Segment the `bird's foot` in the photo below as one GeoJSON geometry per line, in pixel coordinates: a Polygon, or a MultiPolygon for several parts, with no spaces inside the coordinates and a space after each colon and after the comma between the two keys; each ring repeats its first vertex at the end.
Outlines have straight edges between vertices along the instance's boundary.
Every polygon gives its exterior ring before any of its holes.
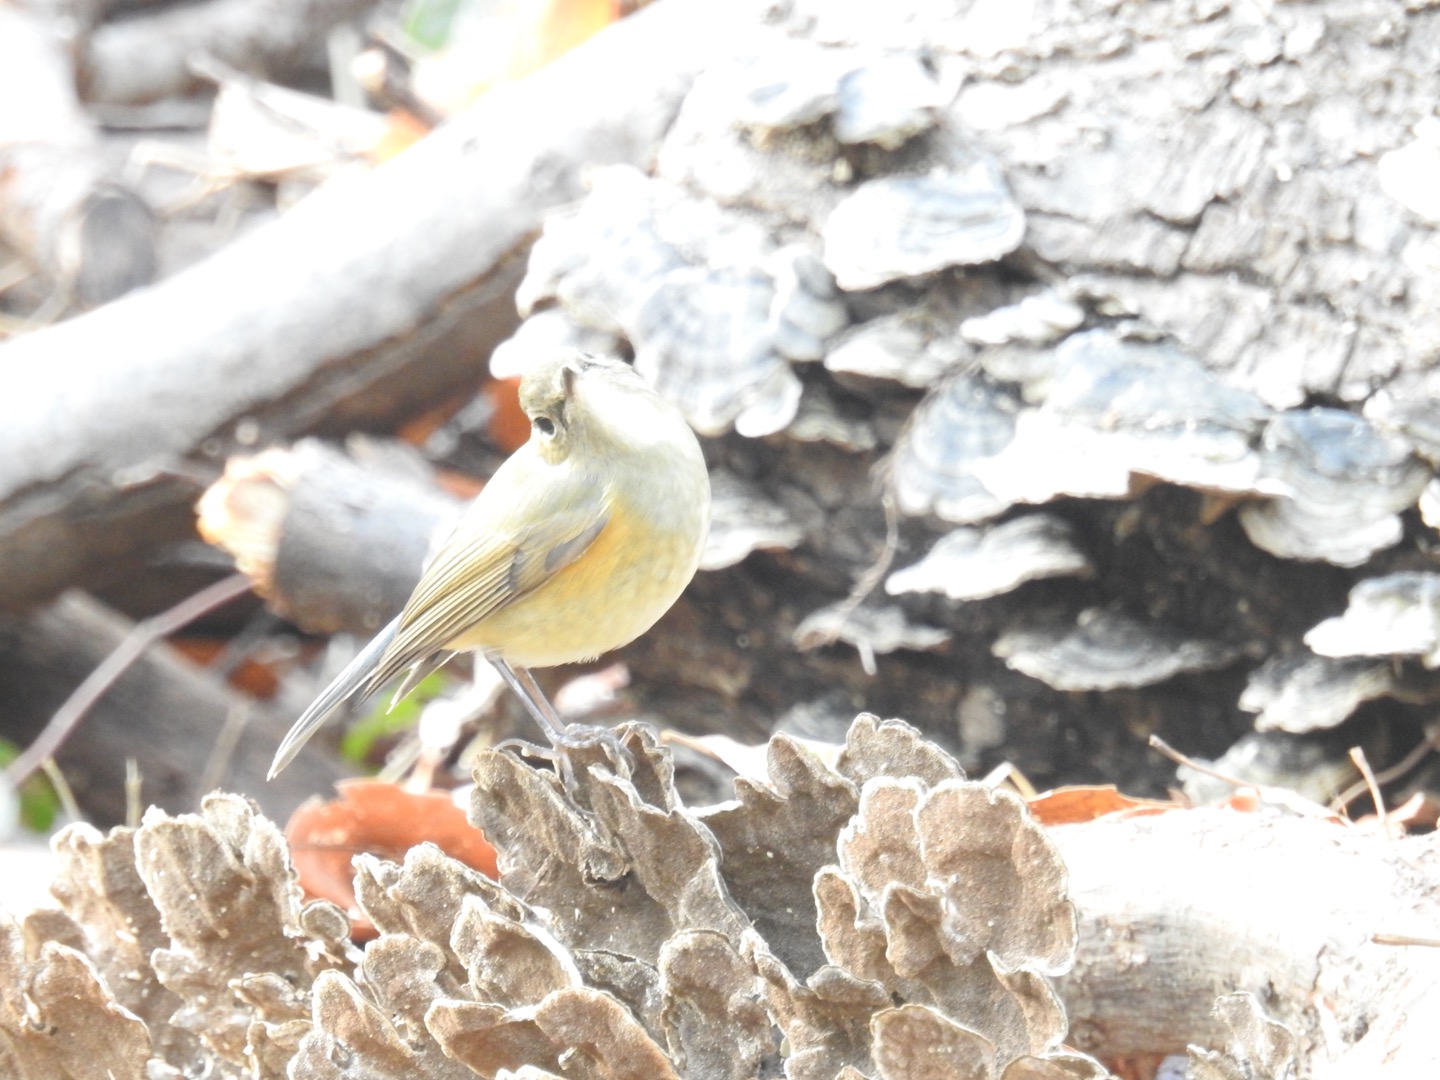
{"type": "Polygon", "coordinates": [[[580,805],[588,805],[589,801],[583,794],[580,777],[585,775],[591,765],[602,765],[618,775],[630,775],[629,754],[621,738],[612,728],[585,724],[568,724],[546,733],[552,745],[547,747],[516,738],[504,740],[496,745],[495,749],[513,749],[525,756],[549,761],[560,777],[567,793],[580,805]]]}

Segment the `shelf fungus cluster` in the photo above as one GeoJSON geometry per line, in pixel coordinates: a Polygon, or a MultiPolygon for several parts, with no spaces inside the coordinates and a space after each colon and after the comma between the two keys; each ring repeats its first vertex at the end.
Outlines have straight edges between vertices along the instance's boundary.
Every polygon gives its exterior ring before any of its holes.
{"type": "Polygon", "coordinates": [[[1108,1074],[1095,1060],[1065,1048],[1066,1016],[1050,980],[1072,966],[1078,926],[1059,852],[1014,795],[965,780],[953,760],[907,725],[859,716],[833,769],[783,735],[769,745],[769,780],[737,781],[735,800],[700,812],[680,804],[669,757],[640,726],[588,755],[571,790],[508,751],[480,754],[470,815],[503,852],[498,883],[422,844],[397,863],[358,857],[355,897],[379,934],[361,948],[348,941],[348,918],[328,901],[302,905],[280,831],[237,796],[211,795],[198,815],[149,814],[138,830],[74,827],[58,842],[65,864],[55,888],[61,909],[0,922],[0,960],[17,994],[0,1002],[0,1040],[10,1076],[290,1076],[292,1080],[641,1077],[913,1078],[915,1060],[956,1080],[1099,1079],[1108,1074]]]}
{"type": "Polygon", "coordinates": [[[1404,532],[1399,513],[1415,507],[1432,473],[1403,436],[1383,432],[1361,416],[1338,410],[1317,408],[1279,413],[1265,427],[1262,448],[1265,473],[1281,491],[1279,497],[1243,507],[1240,520],[1254,544],[1281,557],[1322,560],[1341,566],[1359,566],[1372,555],[1399,542],[1404,532]]]}
{"type": "Polygon", "coordinates": [[[1073,527],[1064,519],[1043,513],[1033,513],[986,527],[959,528],[943,535],[920,561],[889,575],[884,586],[892,596],[908,593],[939,593],[953,600],[978,600],[1003,595],[1027,581],[1049,577],[1072,576],[1089,577],[1094,568],[1074,537],[1073,527]]]}
{"type": "Polygon", "coordinates": [[[1056,688],[1069,691],[1107,690],[1152,685],[1182,673],[1204,671],[1224,667],[1236,659],[1238,650],[1215,642],[1187,637],[1168,628],[1141,620],[1113,607],[1084,609],[1074,620],[1010,631],[996,641],[992,650],[1009,665],[1056,688]]]}
{"type": "MultiPolygon", "coordinates": [[[[1062,12],[980,28],[937,1],[915,0],[900,17],[797,3],[775,9],[740,54],[717,61],[695,79],[658,151],[653,171],[599,169],[588,196],[547,223],[519,296],[527,318],[496,364],[510,364],[524,342],[596,342],[628,354],[712,441],[712,459],[779,505],[724,531],[726,553],[708,564],[733,566],[752,549],[825,557],[867,580],[856,523],[873,529],[868,546],[888,599],[818,599],[788,622],[796,647],[844,640],[873,668],[878,653],[928,651],[950,658],[974,691],[1003,663],[1060,693],[1143,688],[1226,669],[1253,677],[1241,700],[1231,679],[1220,708],[1258,713],[1261,729],[1307,730],[1336,725],[1368,701],[1425,699],[1430,681],[1414,672],[1435,659],[1413,612],[1360,647],[1330,644],[1345,589],[1361,579],[1424,567],[1440,501],[1431,375],[1411,361],[1440,339],[1433,322],[1407,336],[1389,310],[1396,296],[1439,300],[1433,282],[1373,256],[1353,231],[1361,215],[1326,209],[1356,198],[1284,151],[1295,182],[1274,184],[1272,131],[1292,128],[1293,97],[1258,74],[1241,110],[1191,108],[1218,91],[1187,84],[1193,65],[1115,43],[1183,40],[1157,9],[1124,9],[1112,38],[1062,12]],[[889,548],[876,523],[795,491],[821,487],[838,453],[872,466],[900,525],[889,548]],[[1150,109],[1134,86],[1166,83],[1150,109]],[[1384,297],[1365,290],[1404,275],[1384,297]],[[1341,324],[1336,311],[1371,313],[1341,324]]],[[[1227,14],[1187,28],[1249,71],[1249,29],[1227,14]]],[[[1334,58],[1307,32],[1286,61],[1320,74],[1334,58]]],[[[1367,211],[1387,237],[1411,227],[1396,204],[1367,211]]],[[[1376,148],[1353,148],[1352,167],[1368,170],[1376,148]]],[[[874,494],[849,490],[851,509],[874,494]]],[[[1346,35],[1343,50],[1372,47],[1346,35]]]]}
{"type": "Polygon", "coordinates": [[[1301,642],[1273,657],[1252,673],[1239,705],[1256,714],[1256,729],[1305,732],[1336,727],[1365,702],[1385,697],[1422,705],[1440,698],[1440,572],[1403,571],[1361,579],[1350,592],[1344,611],[1308,629],[1301,642]]]}
{"type": "MultiPolygon", "coordinates": [[[[931,592],[959,601],[999,596],[1027,581],[1049,576],[1092,576],[1097,554],[1076,541],[1070,520],[1022,509],[1072,499],[1131,501],[1157,482],[1195,490],[1208,506],[1198,521],[1232,509],[1250,544],[1273,556],[1346,568],[1360,566],[1401,542],[1404,514],[1415,508],[1434,473],[1404,436],[1350,412],[1321,408],[1273,412],[1250,392],[1229,386],[1170,343],[1125,339],[1110,329],[1072,333],[1049,350],[1015,343],[978,352],[977,368],[949,375],[919,403],[895,445],[889,468],[899,511],[964,526],[941,537],[920,560],[889,575],[887,592],[931,592]]],[[[1361,581],[1345,614],[1322,623],[1256,671],[1239,707],[1257,713],[1261,730],[1310,731],[1339,724],[1364,702],[1385,696],[1411,701],[1432,700],[1440,686],[1396,662],[1411,657],[1433,667],[1438,656],[1432,574],[1412,572],[1361,581]]],[[[993,651],[1010,666],[1065,692],[1154,685],[1179,674],[1215,670],[1267,651],[1269,644],[1241,634],[1198,634],[1112,602],[1064,616],[1024,616],[994,642],[993,651]]]]}

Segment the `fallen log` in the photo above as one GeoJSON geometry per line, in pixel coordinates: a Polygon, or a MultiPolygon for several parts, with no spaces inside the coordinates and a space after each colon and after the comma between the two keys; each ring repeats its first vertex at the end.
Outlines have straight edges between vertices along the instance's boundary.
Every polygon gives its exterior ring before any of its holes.
{"type": "Polygon", "coordinates": [[[112,175],[93,124],[76,97],[72,67],[59,38],[36,15],[16,5],[0,6],[0,100],[9,103],[0,113],[0,238],[20,253],[32,269],[43,275],[60,300],[74,300],[87,307],[106,302],[154,279],[157,264],[155,226],[150,209],[137,193],[112,175]]]}
{"type": "Polygon", "coordinates": [[[1381,933],[1435,937],[1440,923],[1440,887],[1434,869],[1436,843],[1433,835],[1392,842],[1377,831],[1342,825],[1334,820],[1199,809],[1141,817],[1111,817],[1049,830],[1070,871],[1070,893],[1080,912],[1080,945],[1075,967],[1058,982],[1071,1023],[1070,1040],[1082,1049],[1106,1056],[1183,1051],[1185,1043],[1224,1045],[1210,1008],[1218,995],[1246,989],[1299,1037],[1304,1061],[1298,1075],[1338,1078],[1421,1076],[1418,1064],[1440,1058],[1434,1025],[1422,1022],[1440,1006],[1440,950],[1376,943],[1381,933]]]}
{"type": "Polygon", "coordinates": [[[372,634],[402,608],[418,580],[428,548],[453,522],[461,504],[405,475],[361,463],[311,439],[290,449],[274,448],[255,456],[232,458],[223,477],[207,491],[197,507],[201,534],[234,556],[238,568],[249,575],[271,609],[309,632],[372,634]]]}
{"type": "MultiPolygon", "coordinates": [[[[305,703],[302,693],[283,690],[272,702],[259,702],[235,690],[162,643],[150,647],[92,707],[55,757],[82,810],[92,822],[104,826],[126,821],[127,760],[134,760],[141,782],[140,805],[158,805],[177,813],[197,808],[202,796],[217,786],[249,795],[270,815],[283,822],[301,801],[348,773],[332,755],[308,755],[298,768],[267,784],[265,777],[275,746],[305,703]]],[[[73,591],[26,617],[0,617],[0,699],[5,702],[5,736],[15,743],[28,744],[74,689],[119,646],[133,627],[129,620],[84,594],[73,591]]]]}
{"type": "Polygon", "coordinates": [[[201,3],[174,4],[156,7],[100,23],[85,36],[80,47],[80,83],[86,99],[96,103],[133,105],[194,91],[204,83],[192,63],[200,56],[217,58],[230,66],[259,75],[292,72],[316,55],[327,32],[373,7],[373,0],[312,0],[280,4],[257,4],[244,0],[207,0],[201,3]]]}

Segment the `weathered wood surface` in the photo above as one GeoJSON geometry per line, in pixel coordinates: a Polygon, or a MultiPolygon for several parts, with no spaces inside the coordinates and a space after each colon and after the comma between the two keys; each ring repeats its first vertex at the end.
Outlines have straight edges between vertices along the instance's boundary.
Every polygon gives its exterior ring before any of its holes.
{"type": "Polygon", "coordinates": [[[83,27],[77,41],[79,83],[86,100],[99,104],[134,105],[192,92],[204,85],[195,62],[213,58],[239,70],[277,78],[315,64],[321,57],[326,36],[338,25],[363,14],[373,6],[372,0],[307,0],[273,5],[250,3],[245,0],[205,0],[199,3],[150,5],[124,18],[110,19],[83,27]]]}
{"type": "Polygon", "coordinates": [[[0,5],[0,129],[0,235],[61,298],[87,307],[106,302],[152,280],[156,271],[156,227],[150,209],[134,189],[114,174],[90,115],[81,108],[75,90],[72,66],[63,41],[49,24],[19,4],[0,5]]]}
{"type": "MultiPolygon", "coordinates": [[[[285,688],[273,702],[257,702],[188,661],[163,642],[153,646],[105,693],[77,726],[55,758],[88,820],[108,825],[127,821],[127,761],[134,761],[141,783],[139,808],[153,804],[177,813],[198,809],[200,798],[217,787],[245,792],[277,820],[285,820],[300,802],[347,772],[334,755],[310,755],[292,778],[288,774],[269,784],[264,780],[275,746],[306,701],[300,688],[285,688]]],[[[91,598],[74,591],[28,616],[0,616],[0,700],[4,700],[5,736],[23,746],[30,742],[76,687],[119,646],[134,624],[91,598]]]]}
{"type": "Polygon", "coordinates": [[[1375,935],[1427,936],[1439,904],[1433,836],[1393,842],[1374,828],[1353,828],[1326,820],[1217,810],[1196,810],[1146,817],[1112,818],[1050,830],[1067,864],[1081,927],[1077,966],[1058,983],[1070,1017],[1072,1042],[1084,1050],[1121,1056],[1150,1052],[1183,1052],[1186,1041],[1214,1047],[1226,1041],[1209,1012],[1216,996],[1241,989],[1255,993],[1269,1014],[1297,1034],[1304,1059],[1298,1075],[1333,1078],[1419,1075],[1408,1071],[1440,1054],[1435,1033],[1415,1020],[1432,1013],[1440,988],[1440,956],[1433,947],[1377,943],[1375,935]]]}
{"type": "Polygon", "coordinates": [[[412,592],[426,558],[455,519],[463,503],[439,491],[423,473],[385,467],[385,462],[356,460],[312,439],[289,450],[278,448],[253,456],[232,459],[224,477],[209,489],[197,508],[202,534],[235,556],[238,567],[250,576],[269,607],[307,632],[371,635],[392,618],[412,592]]]}

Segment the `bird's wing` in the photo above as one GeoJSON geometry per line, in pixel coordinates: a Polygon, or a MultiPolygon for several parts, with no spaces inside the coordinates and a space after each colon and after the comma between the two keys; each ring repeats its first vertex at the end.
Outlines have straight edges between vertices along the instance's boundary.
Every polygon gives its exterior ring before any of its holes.
{"type": "Polygon", "coordinates": [[[538,586],[585,551],[609,521],[602,485],[584,477],[551,474],[545,483],[522,489],[511,480],[519,473],[501,468],[423,573],[403,612],[375,636],[304,712],[281,742],[270,770],[271,779],[289,763],[320,726],[346,699],[369,696],[399,671],[424,663],[463,631],[538,586]],[[505,528],[506,521],[527,523],[521,528],[505,528]]]}
{"type": "Polygon", "coordinates": [[[479,504],[464,518],[427,567],[400,617],[397,632],[370,678],[368,688],[371,692],[397,673],[431,656],[488,616],[533,590],[584,553],[609,522],[602,487],[596,483],[553,479],[538,491],[526,492],[519,501],[508,503],[500,528],[490,527],[488,509],[479,504]],[[503,521],[526,523],[520,528],[505,528],[503,521]]]}
{"type": "Polygon", "coordinates": [[[278,748],[267,777],[272,780],[296,755],[314,733],[339,706],[359,691],[366,684],[372,670],[392,641],[399,625],[398,616],[375,636],[309,706],[290,729],[278,748]]]}

